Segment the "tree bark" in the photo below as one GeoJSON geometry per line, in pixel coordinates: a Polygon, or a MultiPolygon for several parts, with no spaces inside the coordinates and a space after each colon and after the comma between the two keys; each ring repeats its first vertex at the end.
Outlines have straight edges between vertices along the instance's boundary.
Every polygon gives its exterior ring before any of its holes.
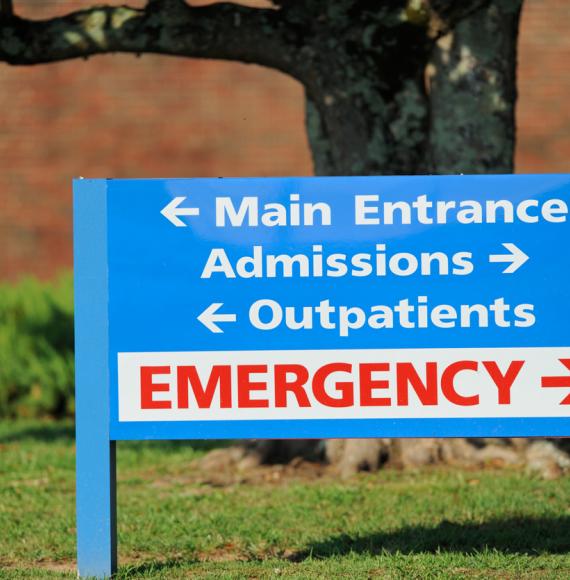
{"type": "Polygon", "coordinates": [[[430,64],[430,107],[429,164],[432,173],[509,173],[513,171],[515,139],[516,70],[518,29],[522,0],[497,0],[458,23],[454,29],[437,43],[430,64]]]}
{"type": "Polygon", "coordinates": [[[315,175],[326,176],[335,175],[335,167],[330,143],[330,138],[326,130],[325,124],[318,109],[309,96],[305,94],[305,120],[307,135],[313,160],[313,167],[315,175]]]}
{"type": "Polygon", "coordinates": [[[133,8],[126,6],[97,6],[52,19],[37,21],[27,20],[12,14],[7,18],[0,19],[0,60],[13,65],[35,65],[118,52],[140,54],[149,53],[176,56],[224,59],[259,64],[280,70],[295,77],[302,73],[297,66],[303,64],[298,55],[294,31],[275,10],[250,8],[228,3],[223,3],[200,7],[191,7],[182,0],[153,0],[144,8],[133,8]]]}
{"type": "Polygon", "coordinates": [[[341,13],[328,21],[325,35],[316,35],[311,44],[313,56],[310,72],[304,79],[307,96],[307,128],[317,175],[361,175],[417,173],[423,166],[427,141],[428,105],[424,81],[424,71],[433,42],[427,33],[428,15],[416,20],[405,12],[406,2],[394,2],[388,7],[384,6],[372,15],[360,13],[353,24],[354,30],[349,34],[341,32],[346,28],[346,14],[341,13]]]}
{"type": "Polygon", "coordinates": [[[5,20],[11,18],[13,15],[13,4],[12,0],[0,0],[0,20],[4,19],[5,20]]]}

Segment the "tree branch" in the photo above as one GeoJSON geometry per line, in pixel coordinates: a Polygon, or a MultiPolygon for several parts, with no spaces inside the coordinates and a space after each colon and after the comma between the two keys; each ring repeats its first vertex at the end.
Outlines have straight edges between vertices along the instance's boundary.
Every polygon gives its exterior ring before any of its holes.
{"type": "Polygon", "coordinates": [[[297,51],[292,40],[294,36],[277,10],[250,8],[233,4],[217,4],[204,7],[191,7],[182,0],[149,0],[145,9],[137,9],[126,6],[115,7],[101,6],[75,12],[62,17],[41,21],[32,21],[15,16],[0,21],[0,60],[15,65],[31,65],[92,56],[107,53],[150,53],[193,57],[235,60],[272,67],[296,76],[295,58],[297,51]]]}

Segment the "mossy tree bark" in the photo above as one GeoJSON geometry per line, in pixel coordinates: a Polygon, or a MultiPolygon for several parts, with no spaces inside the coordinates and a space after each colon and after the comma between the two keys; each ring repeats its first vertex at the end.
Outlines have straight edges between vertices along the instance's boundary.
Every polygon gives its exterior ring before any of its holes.
{"type": "MultiPolygon", "coordinates": [[[[305,86],[307,130],[317,175],[377,175],[447,173],[511,173],[515,140],[516,50],[521,0],[274,0],[272,8],[260,9],[225,3],[193,8],[182,0],[149,0],[144,8],[98,6],[46,21],[31,21],[18,17],[17,0],[0,0],[0,60],[15,65],[32,65],[113,52],[144,53],[235,60],[274,68],[293,76],[305,86]]],[[[367,442],[329,443],[329,457],[345,465],[347,471],[375,467],[396,448],[389,441],[379,440],[367,442]]],[[[258,446],[259,458],[266,460],[302,453],[300,444],[289,446],[280,443],[258,446]]],[[[322,445],[306,442],[306,453],[314,456],[322,451],[322,445]]],[[[396,445],[405,456],[406,442],[396,445]]]]}
{"type": "Polygon", "coordinates": [[[521,4],[520,0],[498,0],[489,4],[458,23],[454,29],[436,43],[430,61],[430,119],[428,165],[433,173],[512,173],[515,142],[515,106],[517,94],[516,77],[518,28],[521,4]]]}
{"type": "MultiPolygon", "coordinates": [[[[306,90],[306,122],[316,175],[353,174],[406,174],[509,173],[513,171],[515,139],[516,67],[518,29],[522,1],[500,0],[470,7],[455,23],[432,22],[433,29],[428,24],[428,15],[418,3],[408,3],[408,20],[421,29],[400,28],[400,39],[386,38],[377,51],[384,56],[369,59],[366,75],[355,74],[348,77],[358,78],[357,89],[348,87],[316,92],[306,90]],[[339,118],[351,125],[353,117],[360,128],[360,139],[353,139],[351,131],[341,130],[339,118]],[[335,109],[337,94],[350,95],[347,115],[335,109]]],[[[330,460],[339,465],[341,473],[346,476],[359,470],[375,469],[388,459],[403,463],[431,463],[437,460],[471,458],[476,451],[470,444],[455,445],[452,452],[432,442],[427,445],[414,441],[365,440],[346,442],[331,439],[322,450],[330,460]]],[[[306,441],[307,456],[319,451],[314,442],[306,441]]],[[[274,455],[266,443],[263,449],[263,459],[274,455]]],[[[352,70],[358,71],[359,61],[352,70]]],[[[283,456],[282,445],[278,453],[283,456]]]]}
{"type": "Polygon", "coordinates": [[[385,174],[512,173],[515,138],[516,64],[518,29],[522,0],[498,0],[491,2],[463,2],[459,12],[459,2],[407,2],[400,13],[384,14],[381,25],[365,27],[359,53],[343,54],[333,66],[342,66],[343,76],[307,86],[306,95],[307,130],[313,154],[315,172],[320,175],[385,174]]]}

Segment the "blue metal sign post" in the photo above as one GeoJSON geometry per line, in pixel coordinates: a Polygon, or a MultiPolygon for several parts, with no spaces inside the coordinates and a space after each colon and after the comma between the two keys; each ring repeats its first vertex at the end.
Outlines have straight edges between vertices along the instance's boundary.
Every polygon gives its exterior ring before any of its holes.
{"type": "Polygon", "coordinates": [[[108,290],[107,243],[107,199],[105,182],[86,180],[76,183],[74,210],[75,342],[76,378],[76,483],[78,571],[80,576],[106,577],[116,570],[116,514],[115,441],[110,437],[109,341],[108,290]]]}
{"type": "Polygon", "coordinates": [[[75,220],[78,567],[81,576],[109,576],[116,567],[115,496],[115,441],[132,439],[396,437],[457,437],[566,436],[570,434],[570,271],[569,176],[565,175],[333,178],[110,180],[76,180],[74,187],[75,220]]]}

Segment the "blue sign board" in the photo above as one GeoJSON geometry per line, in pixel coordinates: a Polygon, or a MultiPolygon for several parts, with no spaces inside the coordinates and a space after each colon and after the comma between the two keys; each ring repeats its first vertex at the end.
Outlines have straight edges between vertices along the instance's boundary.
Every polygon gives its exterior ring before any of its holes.
{"type": "Polygon", "coordinates": [[[78,520],[79,565],[81,574],[106,573],[114,567],[114,441],[128,439],[522,436],[561,436],[570,434],[570,254],[566,249],[570,242],[570,175],[528,175],[524,176],[467,176],[237,179],[77,180],[75,184],[75,228],[78,520]]]}

